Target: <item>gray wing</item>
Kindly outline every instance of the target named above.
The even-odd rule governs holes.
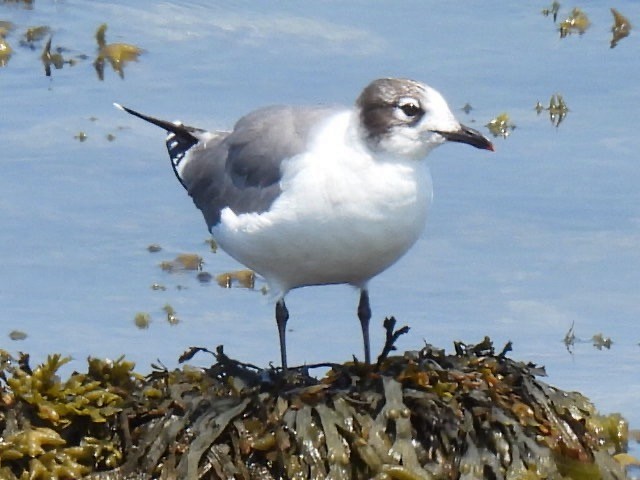
[[[210,231],[220,220],[220,214],[224,208],[229,207],[237,214],[267,211],[281,192],[279,182],[282,175],[280,166],[283,160],[301,153],[304,149],[315,125],[336,112],[337,108],[323,107],[301,107],[275,106],[258,110],[240,119],[231,133],[197,135],[201,141],[189,149],[187,156],[176,173],[196,205],[202,211]]]

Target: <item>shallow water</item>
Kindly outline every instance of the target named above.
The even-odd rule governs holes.
[[[451,3],[417,1],[373,8],[369,2],[284,2],[277,7],[240,1],[232,6],[201,1],[173,3],[137,2],[39,1],[31,11],[14,4],[0,4],[0,17],[17,25],[7,39],[16,51],[0,74],[2,173],[0,180],[0,292],[2,349],[30,352],[36,362],[52,351],[72,355],[79,370],[88,355],[132,358],[143,372],[157,358],[170,367],[186,347],[223,345],[229,354],[259,365],[280,361],[270,299],[259,292],[198,283],[193,272],[168,274],[157,265],[185,251],[203,255],[206,270],[214,275],[242,267],[222,253],[209,254],[205,223],[171,173],[163,142],[163,133],[112,108],[114,101],[155,115],[213,129],[229,127],[241,115],[258,106],[275,103],[351,103],[365,84],[379,76],[405,76],[422,80],[442,91],[463,122],[480,128],[499,113],[507,112],[517,127],[507,140],[497,139],[494,155],[458,145],[443,146],[429,157],[436,198],[426,232],[408,256],[371,283],[374,352],[382,346],[382,317],[393,314],[413,331],[399,341],[399,349],[419,349],[423,340],[448,348],[453,340],[476,342],[489,334],[499,347],[510,339],[515,345],[511,356],[546,365],[551,384],[584,392],[605,412],[620,411],[638,428],[640,332],[640,174],[637,106],[640,102],[637,32],[609,49],[611,14],[599,1],[581,3],[593,24],[585,35],[560,39],[553,21],[539,14],[547,1],[523,6],[508,2]],[[324,287],[294,291],[287,297],[290,312],[289,353],[291,364],[346,360],[362,351],[356,312],[357,292],[347,287]],[[100,82],[92,65],[96,52],[95,29],[107,22],[107,42],[130,42],[146,50],[138,62],[126,65],[123,80],[108,66]],[[53,28],[53,45],[66,47],[66,57],[89,56],[46,77],[39,59],[42,41],[34,51],[17,45],[25,28],[43,23]],[[561,93],[571,110],[559,128],[533,110],[536,102],[547,103],[552,94]],[[573,323],[577,337],[587,340],[600,331],[614,342],[610,349],[596,350],[589,342],[576,344],[571,355],[561,341]],[[635,24],[640,24],[640,4],[625,0],[615,6]],[[149,312],[152,320],[147,330],[134,327],[136,312]],[[181,322],[169,326],[162,308],[169,302]],[[27,339],[13,343],[7,336],[14,329],[27,332]],[[149,254],[147,245],[159,243],[164,250]],[[468,115],[459,110],[468,101],[474,108]],[[155,281],[166,286],[164,291],[149,288]],[[75,138],[82,131],[88,135],[84,143]]]

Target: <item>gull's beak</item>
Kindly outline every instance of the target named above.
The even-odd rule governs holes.
[[[444,131],[434,130],[434,132],[439,134],[445,138],[448,141],[464,143],[468,144],[480,149],[484,149],[494,151],[493,144],[484,136],[478,131],[464,125],[460,124],[460,128],[455,131]]]

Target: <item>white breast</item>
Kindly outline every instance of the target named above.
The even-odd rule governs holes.
[[[376,159],[362,143],[352,125],[351,112],[345,112],[334,117],[316,134],[308,152],[290,159],[283,166],[282,193],[267,212],[236,215],[229,209],[223,210],[220,224],[212,232],[222,248],[239,261],[260,274],[282,295],[292,288],[308,285],[346,283],[360,286],[398,260],[416,241],[423,229],[432,195],[431,179],[424,162],[412,160]]]

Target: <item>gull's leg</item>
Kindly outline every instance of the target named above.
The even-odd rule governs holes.
[[[371,311],[369,303],[369,297],[367,288],[362,288],[357,313],[361,324],[364,346],[365,361],[367,364],[371,364],[370,352],[369,329],[369,324],[371,316]]]
[[[276,321],[278,329],[282,369],[285,374],[287,371],[286,341],[285,337],[286,335],[286,324],[289,317],[289,314],[283,297],[276,302],[275,311]]]

